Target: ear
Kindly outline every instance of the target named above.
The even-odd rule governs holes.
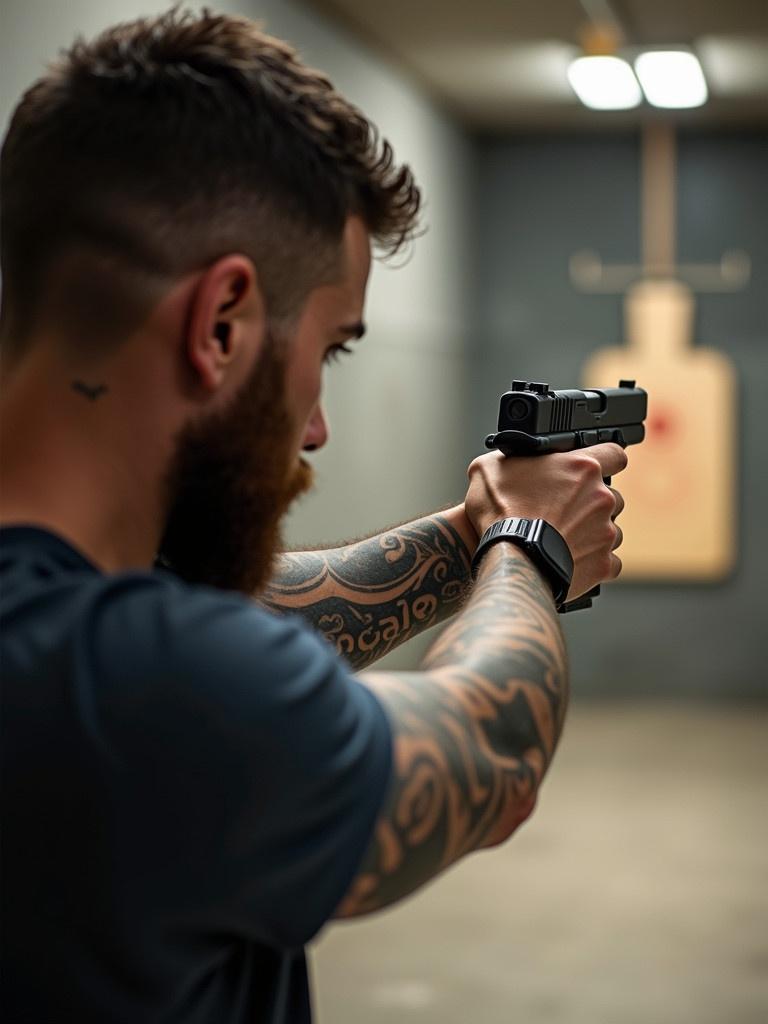
[[[241,382],[263,345],[266,331],[266,313],[264,299],[254,265],[248,257],[240,254],[232,254],[220,258],[203,272],[194,290],[189,310],[185,335],[185,354],[197,381],[209,394],[219,391],[231,381],[233,386]]]

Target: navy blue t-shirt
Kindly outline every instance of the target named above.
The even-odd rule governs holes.
[[[333,913],[359,867],[387,786],[391,765],[391,734],[381,706],[320,638],[296,619],[275,617],[241,596],[184,584],[165,572],[104,575],[65,541],[42,529],[19,526],[0,530],[0,671],[2,675],[2,929],[5,1022],[230,1024],[309,1021],[310,1005],[304,947]]]

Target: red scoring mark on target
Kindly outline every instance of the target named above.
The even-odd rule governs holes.
[[[646,425],[647,433],[653,437],[660,440],[667,440],[675,431],[675,425],[674,418],[669,415],[665,412],[654,412],[648,419]]]

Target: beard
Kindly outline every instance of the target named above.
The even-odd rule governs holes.
[[[263,589],[272,574],[275,556],[282,547],[280,522],[293,500],[312,486],[312,469],[304,459],[294,461],[292,424],[286,402],[285,363],[278,355],[275,340],[268,336],[266,347],[245,384],[226,409],[184,426],[178,437],[176,451],[168,472],[169,511],[157,561],[189,583],[204,584],[253,596]]]

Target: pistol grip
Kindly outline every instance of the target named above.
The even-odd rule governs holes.
[[[600,585],[597,585],[588,592],[577,599],[573,601],[564,603],[557,609],[560,614],[564,614],[569,612],[587,609],[592,607],[593,599],[600,595]]]

